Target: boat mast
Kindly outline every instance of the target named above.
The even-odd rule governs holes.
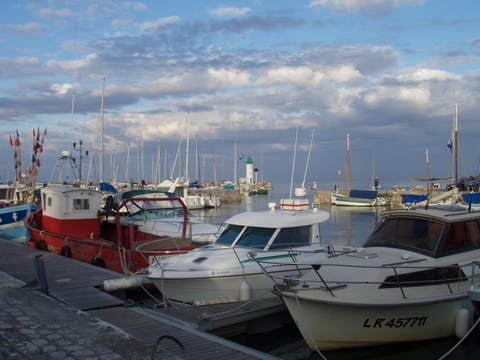
[[[100,146],[99,173],[99,178],[100,182],[103,182],[103,168],[104,146],[104,104],[105,82],[105,76],[102,80],[102,92],[101,103],[100,134],[100,138],[101,142]]]
[[[236,186],[237,182],[237,143],[235,140],[234,147],[234,183]]]
[[[302,188],[305,188],[305,184],[306,180],[307,172],[309,164],[312,147],[313,143],[314,133],[314,128],[312,131],[311,141],[310,142],[308,154],[306,164],[303,181],[302,184]]]
[[[289,197],[291,200],[292,196],[293,178],[294,174],[295,166],[296,153],[298,134],[298,126],[296,129],[295,141],[294,150],[294,154],[293,159],[291,176],[290,189]]]
[[[129,181],[129,172],[130,154],[130,143],[128,143],[127,146],[126,166],[125,167],[125,181]]]
[[[345,179],[345,186],[344,186],[347,193],[350,193],[351,187],[351,165],[350,146],[350,142],[349,133],[347,133],[347,143],[346,160]]]
[[[430,196],[431,186],[430,188],[429,167],[429,151],[427,147],[426,150],[425,156],[426,162],[426,181],[427,195]]]
[[[185,169],[185,178],[188,183],[189,183],[189,140],[189,114],[187,111],[186,123],[187,121],[186,142],[186,150]]]
[[[457,186],[458,180],[458,104],[455,104],[455,113],[453,130],[453,134],[454,160],[454,185]]]

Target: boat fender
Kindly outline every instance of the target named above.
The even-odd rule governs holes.
[[[105,261],[100,257],[94,257],[91,262],[91,264],[100,267],[105,268],[106,266]]]
[[[48,247],[45,241],[43,240],[37,240],[36,242],[35,240],[36,248],[40,250],[46,250],[44,251],[48,250]]]
[[[467,309],[463,308],[462,308],[457,311],[457,312],[455,320],[455,333],[458,338],[462,338],[467,332],[469,330],[470,324],[470,313]]]
[[[140,287],[147,284],[151,283],[149,279],[148,280],[144,274],[140,274],[134,275],[127,276],[120,278],[110,279],[104,280],[103,285],[103,289],[108,292],[119,290],[123,290],[131,288]]]
[[[27,242],[27,246],[32,248],[36,248],[36,244],[35,241],[31,240]]]
[[[62,248],[60,252],[61,255],[67,257],[72,258],[72,254],[71,250],[69,246],[66,246],[62,247]]]
[[[245,281],[243,281],[240,287],[240,301],[246,301],[250,300],[250,288],[247,282]]]

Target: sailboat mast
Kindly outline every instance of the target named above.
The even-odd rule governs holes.
[[[291,200],[292,196],[293,180],[295,167],[296,153],[297,144],[298,134],[298,128],[297,126],[295,138],[294,153],[293,159],[291,176],[290,189],[289,197]]]
[[[185,169],[185,177],[187,182],[189,182],[188,177],[189,179],[189,113],[187,113],[187,123],[186,142],[186,150]]]
[[[312,130],[312,134],[310,143],[308,153],[306,164],[303,181],[302,184],[302,188],[305,188],[305,185],[308,168],[309,164],[310,158],[313,142],[314,134],[314,130]]]
[[[425,154],[426,168],[426,181],[427,195],[430,195],[430,189],[431,191],[430,184],[430,180],[429,175],[430,177],[429,166],[429,151],[427,147],[426,150]]]
[[[237,143],[235,140],[234,147],[234,184],[237,184]]]
[[[347,142],[346,161],[345,180],[345,190],[349,193],[351,189],[351,163],[350,146],[350,142],[349,133],[347,133]]]
[[[127,155],[126,159],[125,174],[125,180],[128,181],[129,181],[129,175],[130,151],[130,143],[128,143],[127,146]]]
[[[101,108],[101,114],[100,133],[100,137],[101,141],[99,165],[100,169],[99,170],[99,178],[100,182],[103,182],[103,168],[104,146],[104,104],[105,82],[105,76],[102,80],[102,87]]]
[[[454,149],[454,182],[455,186],[457,185],[458,181],[458,104],[455,104],[455,108],[454,127],[454,135],[453,143]]]

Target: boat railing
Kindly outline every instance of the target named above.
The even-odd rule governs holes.
[[[269,254],[268,258],[262,257],[258,257],[258,253],[254,251],[250,251],[248,254],[249,259],[257,263],[265,275],[269,277],[275,282],[274,278],[271,276],[273,268],[279,269],[280,268],[285,269],[288,265],[289,269],[293,268],[295,271],[295,276],[289,272],[289,277],[298,277],[302,275],[302,269],[297,260],[298,250],[296,252],[293,248],[289,248],[289,249],[281,251],[282,257],[284,260],[283,262],[272,261],[272,257],[276,257],[275,254]],[[272,252],[277,252],[280,254],[280,249]],[[290,261],[285,263],[285,259],[289,259]],[[286,253],[287,257],[284,256]]]
[[[414,265],[410,262],[375,266],[369,265],[340,264],[327,261],[306,262],[296,262],[296,266],[299,271],[298,275],[290,274],[286,275],[279,270],[280,266],[291,266],[292,263],[281,262],[274,259],[259,258],[253,252],[250,257],[257,262],[266,275],[270,277],[277,288],[288,289],[294,292],[299,288],[324,291],[334,298],[337,290],[352,286],[376,285],[380,288],[387,289],[398,289],[403,300],[409,298],[407,289],[422,286],[444,285],[451,295],[465,295],[468,289],[480,285],[480,261],[474,261],[459,265],[437,266],[425,265],[426,266]],[[353,280],[347,275],[353,272],[365,272],[366,275],[370,272],[377,272],[388,270],[380,281],[366,276],[364,280]],[[452,284],[460,284],[455,289]],[[305,274],[308,268],[308,275]]]
[[[187,247],[179,243],[180,239],[172,237],[167,237],[163,238],[160,238],[145,242],[142,243],[135,247],[135,252],[139,253],[145,261],[145,262],[150,264],[155,263],[159,264],[161,260],[162,260],[171,256],[177,255],[189,252],[195,248],[194,246],[189,246]],[[165,243],[171,243],[173,246],[165,246]]]
[[[125,239],[122,239],[121,225],[120,216],[121,218],[122,209],[128,209],[128,204],[135,204],[138,209],[137,213],[138,212],[143,212],[146,208],[145,204],[153,203],[158,202],[170,202],[174,201],[180,203],[183,209],[183,219],[182,234],[182,238],[185,238],[187,232],[188,218],[188,211],[186,206],[184,202],[180,198],[176,197],[159,198],[145,197],[126,198],[118,207],[116,213],[116,220],[115,218],[117,229],[117,241],[119,244],[123,244]],[[135,215],[135,213],[131,214],[129,212],[128,216]]]

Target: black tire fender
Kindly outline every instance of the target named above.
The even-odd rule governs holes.
[[[66,246],[62,247],[62,248],[60,252],[61,255],[69,258],[72,258],[72,252],[70,247],[69,246]]]
[[[92,265],[104,268],[106,267],[105,261],[100,257],[94,257],[91,262]]]

